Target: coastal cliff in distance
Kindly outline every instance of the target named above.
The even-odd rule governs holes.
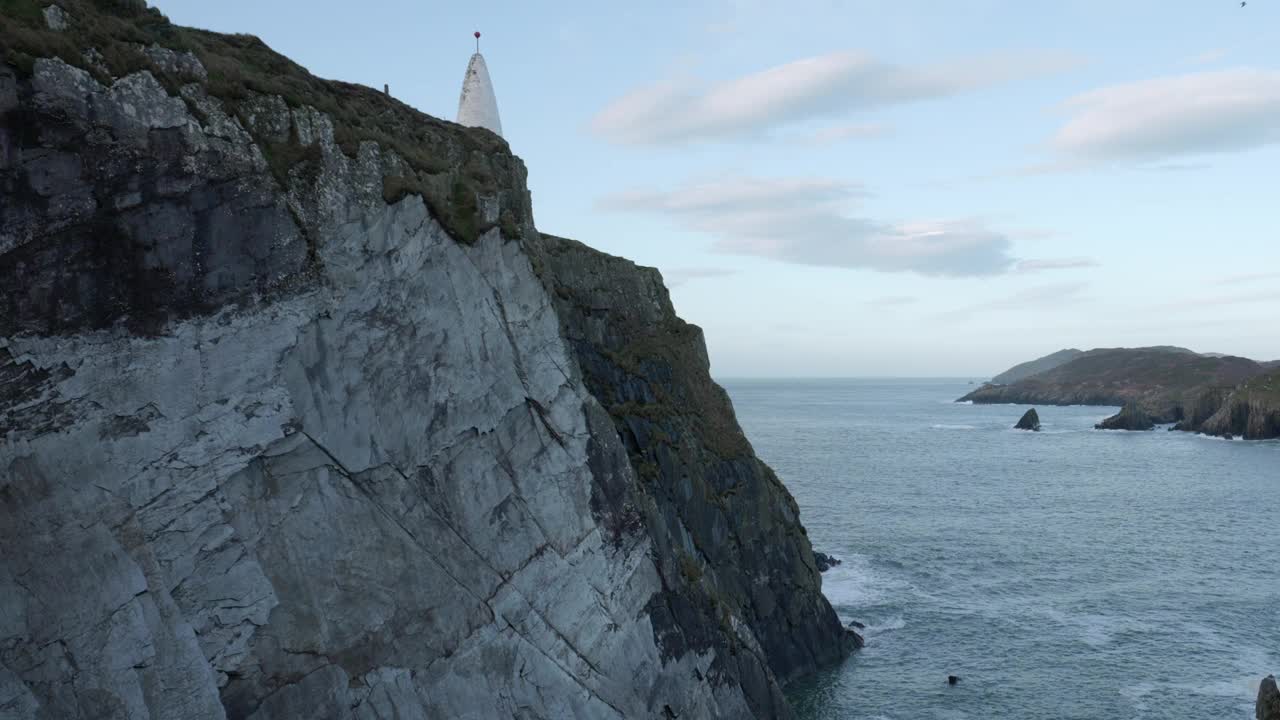
[[[30,0],[8,0],[0,43],[0,491],[0,705],[7,718],[336,718],[791,717],[782,684],[843,659],[858,643],[828,605],[795,501],[743,438],[726,395],[711,381],[701,331],[677,318],[657,272],[536,231],[523,166],[498,136],[426,116],[372,89],[315,78],[252,37],[182,29],[136,0],[62,0],[54,10]]]
[[[1065,349],[1037,359],[1019,364],[992,378],[989,383],[999,385],[1007,385],[1037,374],[1051,370],[1073,360],[1082,355],[1083,351],[1076,349]]]
[[[1233,390],[1222,402],[1220,408],[1199,426],[1198,431],[1211,435],[1241,437],[1247,439],[1267,439],[1280,437],[1280,370],[1274,370],[1265,374],[1252,378]]]
[[[1151,424],[1175,424],[1175,429],[1222,435],[1233,434],[1259,438],[1280,436],[1272,417],[1280,408],[1273,390],[1274,382],[1263,364],[1244,358],[1222,355],[1203,355],[1178,347],[1099,349],[1085,352],[1064,363],[1005,385],[990,382],[959,399],[980,404],[1010,403],[1015,404],[1120,406],[1127,409],[1098,425],[1103,428],[1149,428]],[[1136,424],[1129,420],[1134,416],[1142,419]]]

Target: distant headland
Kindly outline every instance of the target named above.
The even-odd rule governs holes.
[[[1152,425],[1172,425],[1172,429],[1202,433],[1215,436],[1266,439],[1280,437],[1280,361],[1263,362],[1222,354],[1204,354],[1173,346],[1137,348],[1065,349],[1011,368],[959,400],[982,404],[1091,405],[1125,407],[1125,411],[1099,425],[1106,428],[1148,427],[1148,423],[1132,423],[1127,420],[1137,412],[1150,418]]]

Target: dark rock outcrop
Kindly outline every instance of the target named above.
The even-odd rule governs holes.
[[[609,412],[640,480],[628,493],[610,498],[610,515],[619,527],[643,523],[657,544],[666,589],[650,608],[664,647],[695,652],[717,650],[717,656],[740,666],[736,669],[713,667],[713,675],[751,676],[763,672],[755,664],[763,662],[784,682],[841,659],[858,644],[856,636],[831,636],[840,622],[820,591],[820,572],[793,500],[771,469],[757,459],[737,423],[727,394],[711,379],[702,330],[676,317],[658,271],[593,250],[576,241],[543,234],[536,257],[589,390]],[[738,643],[734,634],[692,633],[680,626],[680,615],[691,612],[711,617],[739,617],[753,631],[755,643]],[[763,706],[783,703],[764,684],[753,701]]]
[[[1267,676],[1261,683],[1256,701],[1255,720],[1280,720],[1280,691],[1274,676]]]
[[[1205,416],[1217,411],[1209,403],[1216,396],[1222,396],[1241,383],[1264,372],[1262,366],[1252,360],[1236,357],[1208,357],[1180,348],[1158,347],[1154,348],[1091,350],[1062,365],[1007,385],[987,384],[959,399],[980,404],[1098,405],[1123,406],[1136,401],[1156,423],[1178,423],[1190,414]]]
[[[1027,411],[1015,425],[1015,429],[1037,432],[1041,430],[1041,423],[1036,409],[1032,408]]]
[[[52,31],[39,2],[9,0],[0,29],[0,559],[0,705],[22,717],[371,718],[384,717],[790,717],[781,684],[844,657],[858,642],[820,594],[821,578],[793,498],[742,436],[726,394],[710,380],[701,332],[676,317],[657,272],[536,232],[521,162],[496,135],[427,117],[372,89],[319,80],[248,36],[225,36],[172,26],[142,1],[62,0],[66,18]]]
[[[1096,429],[1105,430],[1147,431],[1155,429],[1155,421],[1135,402],[1130,402],[1124,406],[1120,412],[1115,415],[1104,420],[1096,425]]]
[[[819,572],[825,572],[836,566],[840,565],[842,561],[836,557],[820,552],[814,552],[815,563]]]

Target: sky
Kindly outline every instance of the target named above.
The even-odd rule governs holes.
[[[537,227],[662,270],[680,316],[704,328],[716,377],[990,376],[1018,362],[1061,349],[1167,344],[1270,360],[1280,352],[1280,42],[1280,0],[1039,0],[846,0],[703,0],[637,3],[365,0],[162,0],[153,3],[179,24],[255,35],[320,76],[375,86],[430,114],[453,120],[465,68],[479,29],[508,144],[527,164]]]

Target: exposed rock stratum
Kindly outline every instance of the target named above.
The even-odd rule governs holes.
[[[61,2],[68,22],[57,32],[18,1],[0,75],[0,624],[0,713],[6,718],[453,718],[790,717],[781,685],[844,657],[859,642],[830,609],[795,502],[742,436],[726,394],[711,381],[701,332],[676,317],[658,273],[534,229],[523,165],[494,134],[425,117],[373,90],[315,79],[251,38],[178,29],[139,2]]]

